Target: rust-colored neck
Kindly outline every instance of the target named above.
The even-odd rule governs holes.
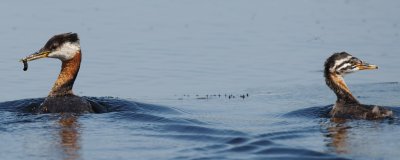
[[[347,86],[342,76],[341,75],[333,74],[332,73],[327,76],[326,77],[326,82],[329,87],[334,91],[337,96],[337,103],[346,104],[359,104],[358,100],[353,96],[350,90]]]
[[[78,74],[80,67],[81,60],[82,56],[80,51],[78,51],[75,56],[71,59],[70,60],[62,61],[62,64],[61,71],[49,95],[51,97],[73,95],[72,89],[73,87],[74,82]]]

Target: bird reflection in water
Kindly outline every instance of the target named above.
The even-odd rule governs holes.
[[[59,134],[60,138],[59,145],[63,155],[62,156],[64,160],[74,160],[81,159],[79,150],[80,151],[81,147],[79,142],[80,140],[80,135],[79,130],[80,126],[77,122],[77,117],[73,115],[62,115],[62,116],[58,123],[59,123],[60,127]]]
[[[331,118],[330,126],[327,127],[327,132],[328,132],[325,136],[329,139],[329,143],[327,145],[331,150],[333,152],[340,154],[345,154],[349,152],[348,147],[347,141],[348,135],[348,129],[352,128],[346,125],[346,119],[342,118]]]

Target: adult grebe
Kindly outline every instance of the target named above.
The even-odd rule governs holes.
[[[337,97],[336,103],[330,113],[331,116],[335,118],[344,118],[367,119],[380,119],[394,116],[392,111],[382,107],[373,105],[366,105],[360,104],[358,100],[353,96],[346,84],[343,78],[344,75],[360,70],[369,70],[378,69],[377,65],[372,65],[362,61],[355,57],[345,52],[337,53],[334,54],[326,60],[324,74],[326,83],[335,93]]]
[[[56,35],[49,39],[47,43],[37,52],[28,56],[20,60],[26,65],[24,69],[25,71],[27,68],[27,62],[30,61],[42,58],[56,58],[62,61],[61,71],[52,89],[47,97],[44,101],[39,108],[35,108],[34,111],[40,113],[58,113],[67,112],[74,113],[97,112],[103,112],[106,110],[101,106],[96,103],[75,95],[73,94],[72,90],[74,82],[78,74],[82,57],[78,35],[75,33],[65,33]]]

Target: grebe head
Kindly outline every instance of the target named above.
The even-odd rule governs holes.
[[[80,44],[78,36],[76,33],[62,33],[64,34],[60,34],[56,35],[49,39],[47,43],[37,52],[26,57],[26,58],[22,59],[22,61],[30,61],[42,58],[56,58],[61,60],[62,61],[66,61],[72,59],[79,51],[80,53]]]
[[[354,57],[348,53],[344,52],[339,52],[341,53],[336,53],[334,54],[326,60],[325,65],[325,74],[333,74],[343,76],[349,73],[352,73],[356,71],[363,70],[369,70],[378,69],[378,66],[370,64],[367,63],[355,57]]]
[[[377,106],[369,105],[365,105],[361,104],[351,92],[344,80],[343,76],[349,73],[361,70],[369,70],[378,69],[377,65],[372,65],[365,62],[345,52],[341,52],[339,53],[335,53],[326,60],[325,65],[324,73],[325,81],[328,87],[336,94],[337,98],[336,102],[333,106],[333,108],[330,112],[331,117],[346,118],[369,119],[380,119],[393,116],[393,112],[387,109],[382,108]]]

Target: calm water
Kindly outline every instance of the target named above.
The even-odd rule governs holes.
[[[0,156],[5,159],[235,159],[289,159],[293,158],[314,159],[395,159],[399,156],[400,120],[370,121],[357,120],[342,122],[337,122],[321,116],[335,100],[334,94],[325,86],[322,71],[323,62],[332,52],[346,51],[368,62],[379,65],[380,70],[360,72],[346,77],[349,86],[361,102],[392,107],[397,111],[400,106],[400,77],[398,73],[400,54],[400,2],[395,0],[333,1],[303,0],[294,1],[284,0],[267,1],[261,0],[218,0],[186,1],[170,0],[140,1],[59,1],[42,0],[38,1],[0,1],[1,34],[0,83]],[[102,114],[88,114],[80,116],[50,114],[46,115],[34,115],[21,112],[20,107],[39,104],[49,91],[60,69],[60,62],[51,58],[31,62],[27,72],[22,72],[22,65],[18,60],[42,47],[51,36],[62,32],[77,32],[80,36],[84,60],[74,88],[76,94],[88,97],[110,107],[114,112]],[[249,97],[242,99],[237,96],[248,93]],[[210,96],[209,100],[201,98],[213,94],[222,96]],[[236,96],[232,99],[225,98],[225,94]]]

